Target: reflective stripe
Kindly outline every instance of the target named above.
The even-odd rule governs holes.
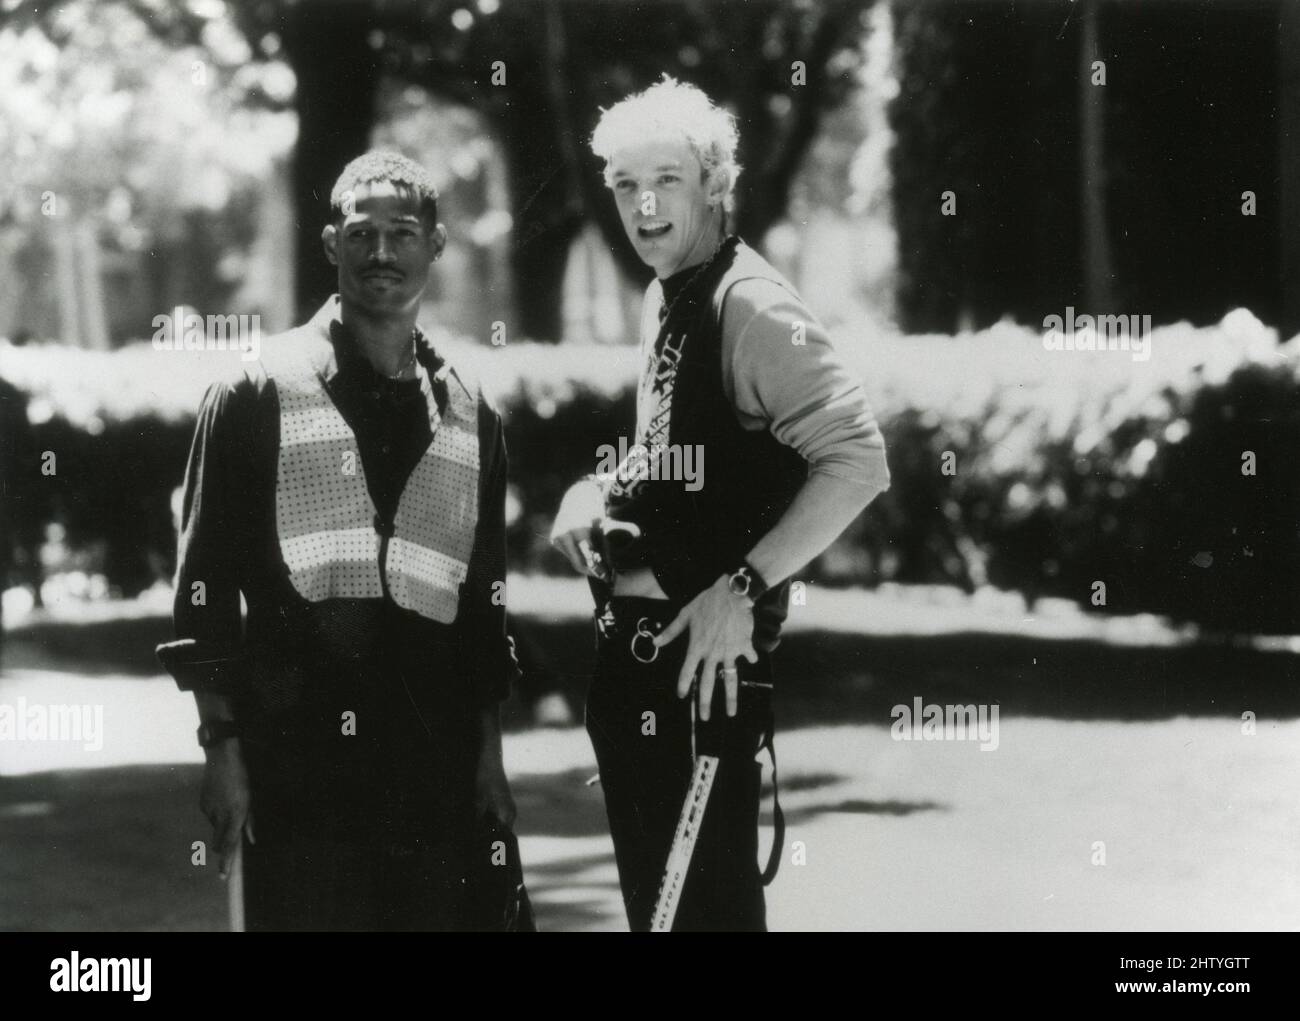
[[[281,445],[292,445],[309,442],[344,440],[352,441],[354,437],[346,422],[331,403],[327,408],[315,402],[308,403],[300,400],[292,402],[292,406],[286,407],[282,402],[281,417]]]
[[[280,539],[281,550],[296,569],[312,570],[336,561],[351,563],[377,563],[379,539],[374,527],[318,531]]]
[[[387,574],[390,594],[398,605],[414,609],[422,607],[430,611],[419,610],[423,615],[438,619],[449,612],[448,622],[454,619],[459,596],[459,587],[467,578],[468,566],[466,562],[404,540],[395,536],[389,541]]]
[[[354,434],[326,391],[321,371],[332,363],[332,345],[294,346],[287,337],[284,346],[262,361],[268,376],[275,381],[280,404],[280,445],[276,487],[276,522],[280,549],[295,591],[311,603],[333,598],[382,598],[383,590],[379,560],[381,543],[375,527],[376,516]],[[398,605],[441,623],[453,623],[458,613],[460,587],[467,577],[477,524],[480,459],[476,396],[466,392],[458,377],[448,377],[446,413],[440,415],[426,369],[418,367],[434,438],[413,470],[398,501],[384,567],[390,595]]]
[[[453,427],[442,431],[446,444],[440,455],[461,465],[470,466],[477,471],[480,465],[479,457],[480,453],[476,424],[473,431],[468,431],[458,423],[453,423]]]

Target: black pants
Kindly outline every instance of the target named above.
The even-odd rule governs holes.
[[[676,684],[689,640],[685,634],[648,663],[640,662],[654,653],[647,637],[636,638],[638,632],[657,634],[674,618],[677,608],[664,600],[614,597],[597,610],[597,672],[587,699],[587,727],[596,754],[626,911],[632,931],[649,931],[663,873],[693,769],[690,700],[676,697]],[[766,931],[764,891],[758,864],[758,818],[762,766],[755,758],[771,725],[771,661],[762,656],[756,665],[740,662],[740,680],[770,687],[741,686],[737,717],[726,717],[723,685],[717,682],[710,721],[696,723],[696,754],[717,755],[720,761],[673,927],[674,931]]]
[[[251,720],[243,743],[250,776],[256,843],[244,847],[245,912],[249,931],[439,931],[475,928],[468,900],[474,855],[487,858],[491,848],[479,846],[473,810],[478,741],[477,707],[467,681],[456,672],[421,677],[393,661],[315,675],[311,698],[292,710]],[[432,648],[430,663],[450,662],[448,649]],[[343,714],[350,713],[355,726],[343,728]]]
[[[245,909],[247,931],[313,931],[336,932],[377,931],[462,931],[473,927],[467,904],[465,849],[440,847],[403,848],[352,842],[329,841],[313,835],[293,838],[280,837],[253,845],[244,842]]]

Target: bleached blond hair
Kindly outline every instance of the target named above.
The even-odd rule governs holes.
[[[643,91],[632,95],[604,110],[592,136],[592,152],[606,161],[604,173],[606,186],[613,186],[610,161],[615,153],[628,146],[663,137],[685,140],[699,160],[706,175],[720,175],[725,182],[723,209],[732,209],[735,185],[741,169],[736,159],[738,133],[734,115],[717,105],[698,87],[680,82],[665,74],[661,80]]]

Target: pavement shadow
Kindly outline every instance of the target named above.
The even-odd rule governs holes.
[[[1147,721],[1182,716],[1238,716],[1247,710],[1275,719],[1300,718],[1300,657],[1285,652],[1266,652],[1212,643],[1175,647],[1129,647],[1084,640],[1050,640],[972,632],[932,636],[903,636],[802,631],[786,635],[776,653],[778,725],[783,728],[852,723],[890,725],[892,708],[920,697],[928,704],[999,704],[1001,714],[1077,720]],[[589,624],[533,622],[533,635],[556,669],[565,695],[580,707],[591,680],[592,652]]]
[[[216,877],[215,855],[204,865],[194,865],[194,842],[210,840],[210,828],[197,806],[202,766],[130,766],[126,767],[0,777],[0,821],[5,837],[0,855],[0,931],[218,931],[228,925],[226,889]]]
[[[926,703],[999,704],[1001,713],[1078,720],[1152,720],[1180,716],[1238,716],[1245,710],[1276,719],[1300,718],[1300,656],[1207,643],[1175,647],[1130,647],[1085,640],[1052,640],[972,632],[925,636],[799,631],[787,635],[776,653],[778,718],[782,728],[842,723],[891,723],[890,709],[920,696]],[[161,672],[153,653],[154,645],[171,637],[170,620],[162,616],[79,624],[41,623],[8,635],[5,665],[67,668],[85,676],[120,674],[155,677]],[[559,689],[580,714],[593,667],[591,626],[587,621],[529,618],[531,637],[555,674]],[[506,729],[515,730],[531,725],[528,708],[517,695],[503,707]]]
[[[795,825],[823,815],[840,814],[902,817],[922,812],[939,811],[949,811],[950,807],[933,801],[915,801],[847,799],[832,803],[807,805],[794,808],[785,807],[783,813],[788,825]],[[765,824],[770,823],[770,819],[765,819]]]
[[[227,890],[215,875],[215,857],[202,866],[194,864],[194,842],[210,840],[210,828],[197,805],[202,766],[136,766],[0,777],[0,824],[6,837],[0,847],[0,932],[223,931],[228,927]],[[575,889],[574,875],[613,862],[612,853],[586,853],[524,863],[540,927],[552,930],[586,928],[606,917],[610,903],[621,904],[615,880],[585,879]],[[558,774],[522,774],[511,779],[520,811],[518,831],[521,836],[576,837],[604,836],[607,832],[599,788],[586,788],[584,770]]]

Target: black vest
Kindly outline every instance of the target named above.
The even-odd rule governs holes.
[[[767,429],[752,432],[741,427],[724,390],[722,367],[722,311],[727,291],[738,281],[754,278],[770,280],[797,296],[791,286],[760,256],[734,236],[727,239],[710,264],[679,295],[655,342],[655,362],[668,342],[681,349],[671,401],[669,444],[681,448],[698,445],[703,451],[702,487],[692,492],[682,479],[648,479],[631,501],[611,500],[609,516],[637,523],[645,538],[616,563],[616,568],[651,565],[663,590],[674,600],[686,601],[713,583],[720,574],[735,569],[754,546],[780,519],[807,478],[807,463],[794,450],[777,441]],[[756,608],[756,644],[774,646],[788,599],[788,582],[767,593]]]

